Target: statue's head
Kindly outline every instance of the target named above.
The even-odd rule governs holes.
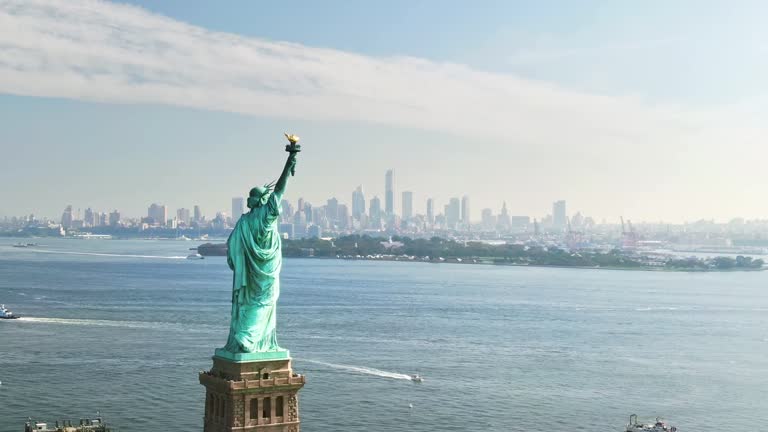
[[[249,209],[257,208],[265,204],[269,198],[272,190],[272,185],[266,185],[262,186],[257,186],[251,189],[248,196],[247,205]]]

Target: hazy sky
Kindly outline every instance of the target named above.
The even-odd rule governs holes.
[[[0,215],[34,214],[57,217],[65,205],[141,215],[150,202],[165,203],[172,209],[200,204],[207,214],[229,209],[230,198],[277,177],[284,159],[282,131],[301,134],[304,148],[286,198],[302,197],[317,205],[333,194],[349,205],[353,188],[362,183],[367,198],[383,195],[385,169],[396,169],[397,192],[414,191],[416,212],[423,212],[425,198],[433,195],[440,209],[451,196],[470,195],[475,220],[484,206],[498,210],[505,199],[512,214],[540,216],[551,211],[552,200],[567,199],[569,211],[610,219],[682,221],[703,218],[767,218],[768,104],[768,3],[760,1],[583,1],[499,2],[407,1],[367,2],[139,1],[135,5],[85,0],[0,0]]]

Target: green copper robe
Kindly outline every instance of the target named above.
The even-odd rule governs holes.
[[[276,304],[280,293],[279,275],[282,263],[281,250],[281,240],[277,226],[277,221],[280,214],[280,204],[281,196],[277,193],[272,193],[263,205],[252,208],[250,212],[241,216],[228,240],[228,265],[234,271],[233,280],[232,305],[230,332],[225,349],[232,353],[249,353],[283,351],[278,345],[276,337]]]

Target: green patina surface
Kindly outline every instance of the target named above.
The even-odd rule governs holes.
[[[281,209],[281,199],[285,191],[287,181],[296,163],[296,156],[300,149],[298,145],[286,146],[289,155],[279,179],[275,182],[273,191],[271,184],[251,189],[248,200],[249,212],[241,216],[227,242],[228,246],[227,262],[233,273],[232,306],[229,336],[225,347],[216,350],[215,356],[235,361],[243,361],[288,358],[288,351],[283,349],[278,345],[276,333],[276,308],[280,290],[279,276],[282,262],[281,239],[277,224]]]
[[[240,353],[232,353],[223,348],[215,349],[215,356],[224,359],[235,362],[248,362],[264,360],[277,360],[290,359],[290,354],[288,350],[268,352]]]

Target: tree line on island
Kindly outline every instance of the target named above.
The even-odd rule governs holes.
[[[364,235],[349,235],[329,240],[310,238],[283,241],[283,255],[287,257],[315,257],[334,258],[475,263],[517,265],[637,269],[662,269],[695,271],[718,270],[758,270],[764,267],[764,260],[743,256],[732,257],[722,256],[711,258],[679,257],[669,255],[645,254],[617,249],[607,251],[593,250],[567,250],[559,247],[534,244],[493,244],[476,241],[461,242],[437,237],[426,239],[394,236],[386,239]]]

